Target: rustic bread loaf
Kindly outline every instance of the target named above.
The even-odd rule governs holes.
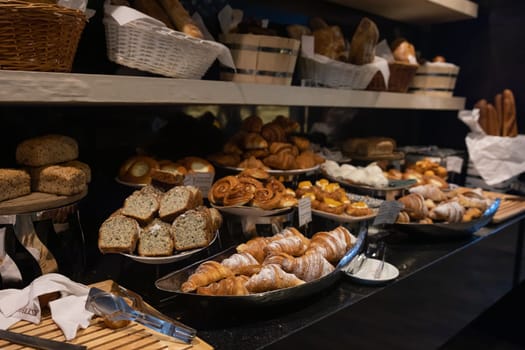
[[[190,186],[176,186],[166,192],[162,197],[160,201],[159,213],[159,217],[166,222],[171,222],[179,215],[185,211],[196,207],[198,201],[195,197],[195,190]],[[202,195],[201,200],[202,202]]]
[[[180,251],[203,247],[206,247],[211,241],[213,237],[213,233],[212,230],[213,226],[211,217],[207,211],[200,209],[191,209],[180,215],[174,220],[171,229],[175,247],[175,249]]]
[[[0,169],[0,201],[6,200],[26,195],[31,192],[31,182],[30,177],[28,173],[22,170],[12,169]]]
[[[140,226],[136,220],[122,215],[114,215],[105,220],[99,229],[99,235],[98,244],[99,250],[103,253],[117,253],[122,252],[132,254],[135,250],[140,232]]]
[[[152,186],[146,186],[140,190],[135,191],[125,199],[123,208],[122,209],[122,214],[136,219],[142,224],[146,224],[152,221],[159,209],[160,195]]]
[[[154,219],[151,223],[144,228],[140,235],[138,245],[138,255],[143,256],[167,256],[173,254],[174,245],[170,229],[171,225],[158,219]]]
[[[48,193],[59,195],[73,195],[81,192],[86,189],[86,174],[77,168],[68,166],[51,165],[30,169],[32,187],[32,191]]]
[[[85,163],[78,160],[74,160],[59,164],[63,166],[68,166],[76,168],[84,172],[86,176],[86,183],[90,183],[91,181],[91,169],[89,165]]]
[[[25,140],[18,145],[16,149],[16,160],[18,164],[29,166],[41,166],[60,163],[72,160],[78,158],[78,145],[75,139],[67,136],[51,134]]]

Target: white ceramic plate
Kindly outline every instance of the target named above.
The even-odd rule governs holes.
[[[122,180],[117,177],[115,177],[115,181],[123,185],[136,188],[141,188],[146,186],[148,184],[142,184],[127,182]]]
[[[286,212],[286,211],[290,211],[293,207],[282,208],[270,210],[266,210],[259,208],[255,207],[241,206],[218,206],[211,203],[209,204],[213,207],[224,213],[240,216],[244,216],[261,217],[270,216]]]
[[[381,260],[376,259],[372,258],[368,258],[364,261],[363,265],[355,275],[349,272],[352,269],[353,265],[356,261],[355,259],[343,270],[347,276],[351,279],[359,283],[370,285],[378,285],[386,283],[395,279],[399,276],[399,270],[393,265],[385,261],[383,269],[379,277],[377,278],[374,277],[375,272],[381,263]]]
[[[352,216],[345,214],[339,214],[341,215],[325,212],[326,211],[317,210],[312,208],[312,214],[328,219],[339,222],[358,222],[368,220],[376,217],[377,215],[378,209],[371,209],[373,210],[373,214],[365,216]]]
[[[185,251],[178,252],[172,255],[168,256],[153,257],[139,256],[134,254],[130,254],[122,253],[121,254],[131,259],[141,263],[150,264],[166,264],[178,261],[186,258],[207,248],[217,239],[218,235],[218,230],[214,236],[214,237],[208,246],[194,249]]]
[[[284,176],[289,175],[295,175],[307,173],[316,171],[319,169],[320,165],[318,165],[313,167],[304,169],[281,170],[271,169],[266,171],[271,175],[277,176],[282,175]],[[235,167],[221,166],[223,167],[222,168],[238,172],[240,172],[244,170],[244,168]]]

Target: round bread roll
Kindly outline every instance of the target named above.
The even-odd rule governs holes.
[[[151,157],[147,156],[134,156],[127,159],[121,166],[119,170],[119,179],[123,181],[138,184],[151,184],[151,172],[156,169],[159,169],[159,165],[157,161]]]

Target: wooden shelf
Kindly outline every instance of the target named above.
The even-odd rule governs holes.
[[[327,0],[327,1],[363,11],[397,21],[408,23],[420,24],[439,23],[457,21],[475,18],[477,17],[478,5],[472,1],[466,0],[368,0]]]
[[[115,104],[137,105],[142,104],[256,105],[281,106],[353,107],[358,108],[445,110],[459,110],[465,107],[465,97],[436,97],[421,95],[321,88],[255,84],[239,84],[230,82],[125,76],[8,71],[0,71],[0,104],[74,104],[78,105]]]

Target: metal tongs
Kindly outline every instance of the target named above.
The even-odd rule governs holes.
[[[138,310],[128,305],[124,298],[97,288],[91,288],[88,295],[85,306],[86,310],[103,317],[112,322],[126,320],[134,321],[158,332],[175,338],[182,341],[187,344],[190,344],[196,335],[196,330],[192,328],[165,317],[162,319],[156,316]]]

